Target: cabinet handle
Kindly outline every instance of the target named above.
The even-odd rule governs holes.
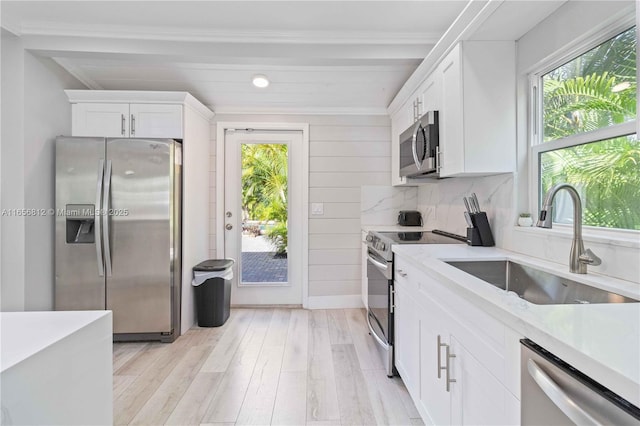
[[[417,111],[416,118],[417,116],[416,120],[420,119],[421,115],[421,111],[422,102],[419,97],[417,100],[416,98],[416,113]]]
[[[442,167],[441,157],[442,151],[441,152],[439,146],[436,146],[436,155],[435,159],[436,165],[436,171],[439,172]]]
[[[131,134],[132,136],[135,135],[135,117],[132,113],[131,115]]]
[[[441,371],[445,369],[446,375],[445,374],[446,392],[450,392],[450,384],[456,382],[456,380],[450,378],[450,359],[456,357],[456,355],[450,353],[450,345],[441,342],[441,337],[439,334],[437,337],[437,354],[438,374],[438,378],[441,379]],[[441,349],[443,346],[445,349],[445,366],[441,366]]]
[[[393,314],[395,310],[395,290],[393,286],[394,285],[390,286],[390,314]]]
[[[403,271],[399,269],[397,271],[398,275],[400,275],[402,277],[406,277],[407,275],[408,274]]]
[[[123,114],[121,114],[121,135],[124,136],[125,136],[125,115]]]
[[[441,377],[441,370],[445,367],[441,367],[441,347],[446,346],[448,345],[441,343],[441,337],[439,334],[437,337],[437,376],[439,380]]]
[[[450,353],[450,346],[447,344],[445,344],[445,363],[446,363],[444,368],[446,372],[445,380],[446,386],[446,391],[450,393],[450,384],[456,382],[456,379],[451,379],[450,376],[450,359],[456,357],[456,355]]]

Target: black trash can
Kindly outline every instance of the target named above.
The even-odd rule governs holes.
[[[234,261],[231,259],[212,259],[200,263],[193,268],[194,274],[194,279],[192,283],[195,289],[197,320],[200,327],[213,327],[222,326],[230,316],[230,305],[231,287],[233,275],[232,268]]]

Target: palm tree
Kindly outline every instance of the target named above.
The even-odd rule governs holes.
[[[270,220],[287,221],[287,178],[288,164],[287,145],[279,144],[243,144],[242,149],[242,165],[243,209],[248,218],[255,220]]]
[[[288,166],[288,146],[283,144],[242,144],[242,206],[245,217],[252,220],[276,221],[276,225],[267,232],[267,237],[274,245],[278,254],[283,255],[287,249],[287,230]]]
[[[544,141],[555,140],[581,132],[589,131],[636,119],[636,41],[634,27],[565,65],[544,76]],[[630,229],[640,229],[640,146],[636,134],[543,153],[541,160],[542,191],[546,191],[557,182],[570,182],[582,189],[585,201],[584,220],[586,225]]]

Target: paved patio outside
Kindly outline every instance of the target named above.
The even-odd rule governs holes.
[[[242,282],[287,282],[287,277],[288,265],[287,258],[274,258],[275,252],[272,245],[262,236],[255,237],[242,235]]]

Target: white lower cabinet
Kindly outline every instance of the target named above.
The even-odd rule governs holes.
[[[449,291],[445,286],[396,255],[395,268],[395,365],[426,424],[439,425],[508,425],[519,424],[520,402],[508,385],[514,381],[511,375],[519,373],[508,367],[513,364],[506,359],[510,347],[518,344],[518,336],[506,331],[505,325],[487,315]]]
[[[426,303],[423,297],[419,302],[419,344],[420,386],[419,411],[426,414],[429,418],[424,418],[425,422],[437,425],[451,425],[451,386],[455,383],[449,382],[449,390],[447,390],[447,379],[456,380],[452,375],[451,365],[454,358],[447,358],[447,347],[449,339],[445,331],[446,314],[434,303]],[[449,366],[448,372],[447,376],[447,365]]]
[[[451,385],[451,424],[458,425],[514,425],[519,424],[519,418],[520,402],[514,395],[509,392],[503,384],[499,381],[453,336],[450,336],[450,352],[455,355],[451,362],[451,373],[456,382]]]
[[[396,284],[395,289],[395,333],[394,340],[396,357],[395,362],[396,369],[400,372],[406,387],[412,392],[419,392],[420,386],[419,341],[419,325],[418,310],[414,302],[408,295],[407,290],[401,284]],[[401,324],[400,328],[396,324]]]

